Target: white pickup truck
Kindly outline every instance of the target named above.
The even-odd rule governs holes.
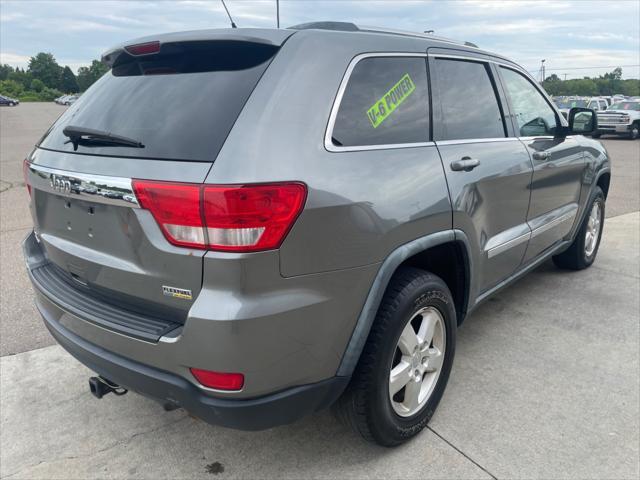
[[[591,137],[597,138],[604,134],[624,135],[631,139],[636,139],[640,137],[640,101],[628,100],[616,102],[606,110],[597,112],[598,126],[598,130]]]

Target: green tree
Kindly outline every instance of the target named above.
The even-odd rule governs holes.
[[[17,68],[15,70],[9,73],[7,79],[12,80],[16,82],[21,84],[25,90],[29,88],[33,78],[30,73],[26,72],[23,69]]]
[[[0,80],[6,80],[8,77],[10,73],[14,72],[14,68],[7,64],[3,64],[5,65],[0,65]]]
[[[71,93],[75,93],[79,91],[79,86],[76,77],[69,67],[65,66],[63,70],[61,84],[61,90],[65,92]]]
[[[36,92],[41,92],[45,87],[45,85],[41,80],[37,79],[33,79],[30,85],[30,89]]]
[[[24,92],[24,86],[20,83],[13,80],[7,79],[9,80],[4,80],[0,81],[0,94],[6,95],[10,97],[17,97]]]
[[[110,69],[107,66],[98,60],[93,60],[90,66],[86,67],[79,67],[78,72],[77,79],[79,87],[81,91],[85,91],[87,89],[105,73]]]
[[[59,88],[61,81],[62,73],[63,69],[57,62],[51,53],[40,52],[29,60],[28,71],[32,76],[32,77],[41,80],[48,88]]]
[[[546,90],[549,95],[562,95],[562,82],[556,74],[552,74],[544,80],[543,84],[543,88]]]

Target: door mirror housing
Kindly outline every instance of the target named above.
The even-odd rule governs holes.
[[[598,126],[596,110],[587,108],[575,107],[570,109],[568,116],[568,121],[569,125],[567,129],[567,134],[589,135],[597,131]]]

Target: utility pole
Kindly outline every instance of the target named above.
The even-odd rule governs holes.
[[[542,59],[541,62],[541,83],[543,83],[545,79],[545,59]]]
[[[277,13],[276,11],[277,21],[277,27],[279,30],[280,26],[280,15],[279,4],[279,0],[276,0],[276,7]]]

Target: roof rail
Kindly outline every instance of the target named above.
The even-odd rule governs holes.
[[[478,46],[470,42],[460,41],[427,33],[423,33],[401,30],[370,26],[362,26],[358,30],[375,33],[385,33],[397,35],[424,38],[430,39],[447,43],[467,46],[475,48],[479,48]]]
[[[305,23],[287,27],[289,29],[302,30],[313,29],[317,29],[339,31],[348,31],[353,32],[361,30],[354,23],[348,22],[326,21],[319,21],[317,22],[313,22]]]
[[[392,29],[370,26],[365,26],[359,27],[355,24],[350,22],[328,21],[319,21],[300,24],[288,27],[288,29],[302,30],[313,29],[339,31],[356,32],[358,31],[374,33],[381,33],[413,37],[426,38],[447,43],[466,46],[476,48],[480,48],[473,42],[459,41],[426,33],[421,33],[409,31]]]

